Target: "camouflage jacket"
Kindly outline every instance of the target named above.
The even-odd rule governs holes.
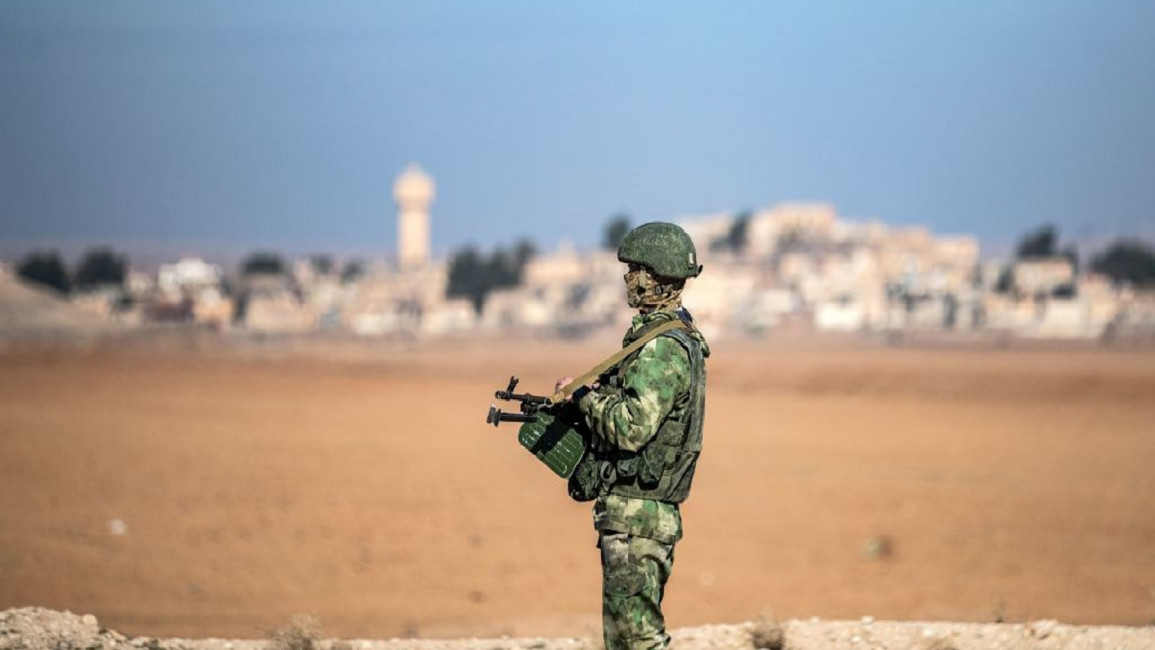
[[[646,344],[621,372],[621,385],[588,392],[579,400],[579,407],[592,434],[610,447],[627,451],[638,451],[655,437],[660,426],[681,399],[689,392],[691,377],[691,362],[685,348],[675,340],[666,336],[659,336]],[[678,504],[610,494],[598,498],[594,508],[594,523],[597,530],[629,533],[673,544],[683,535]],[[649,324],[679,317],[673,311],[659,311],[635,316],[622,345],[627,345],[637,338],[639,332]],[[708,355],[708,348],[702,340],[704,354]]]

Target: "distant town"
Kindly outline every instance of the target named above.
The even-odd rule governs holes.
[[[822,331],[900,336],[907,333],[950,333],[1032,339],[1155,341],[1155,257],[1146,242],[1119,240],[1086,263],[1047,226],[1025,234],[1012,259],[981,262],[978,239],[968,235],[937,235],[922,227],[894,227],[878,221],[849,222],[825,203],[782,203],[747,212],[675,217],[695,241],[705,272],[691,281],[684,300],[705,333],[712,337],[763,337],[788,324]],[[468,248],[439,261],[430,255],[431,209],[437,195],[434,180],[412,164],[393,183],[399,244],[394,259],[336,265],[330,256],[316,255],[286,261],[274,253],[253,253],[233,273],[197,257],[176,258],[153,273],[137,271],[110,249],[91,251],[71,275],[52,251],[31,251],[20,264],[0,267],[0,303],[14,301],[18,291],[43,293],[29,305],[73,310],[107,326],[122,329],[194,326],[229,334],[292,335],[316,333],[414,339],[524,332],[539,336],[577,337],[619,329],[629,318],[614,243],[632,226],[625,215],[608,220],[602,248],[583,250],[564,244],[543,253],[527,242],[486,255]],[[61,318],[38,321],[26,314],[18,318],[25,330],[51,329]]]

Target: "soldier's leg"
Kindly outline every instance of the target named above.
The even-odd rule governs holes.
[[[599,540],[603,569],[603,627],[606,650],[654,650],[668,647],[669,641],[661,608],[665,585],[670,575],[673,562],[673,544],[664,544],[655,540],[621,533],[601,533]]]

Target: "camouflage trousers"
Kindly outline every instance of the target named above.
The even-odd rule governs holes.
[[[667,648],[670,642],[661,608],[665,585],[671,573],[674,556],[674,545],[635,535],[605,531],[599,535],[603,574],[603,631],[606,650],[650,650]]]

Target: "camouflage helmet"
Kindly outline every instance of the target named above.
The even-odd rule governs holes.
[[[667,278],[682,279],[699,276],[702,268],[698,263],[694,243],[688,234],[680,227],[674,224],[665,222],[649,222],[641,225],[628,232],[622,240],[618,249],[618,259],[623,262],[636,264],[647,267],[656,275]]]

